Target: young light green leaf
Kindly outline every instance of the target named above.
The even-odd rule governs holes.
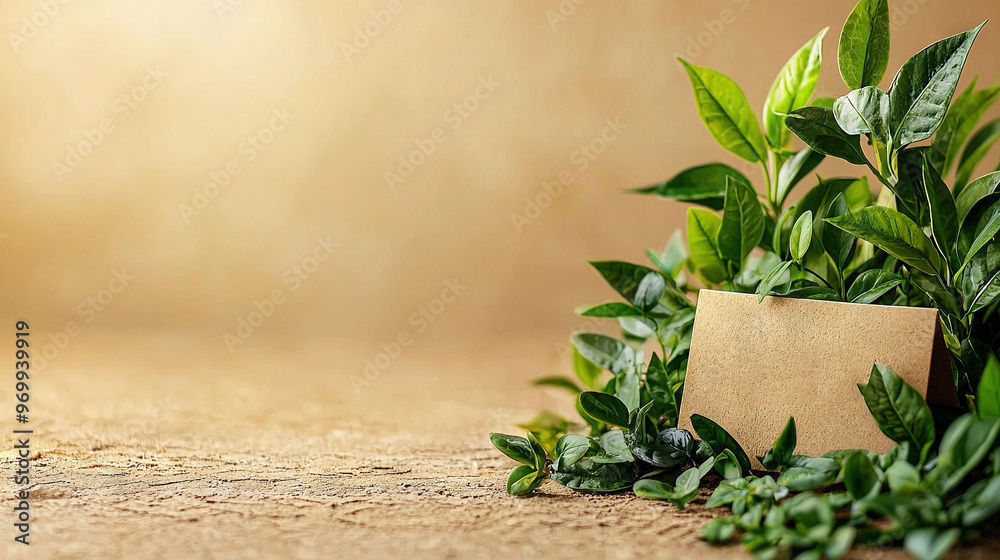
[[[580,313],[581,316],[590,317],[608,318],[629,317],[642,317],[642,312],[629,304],[618,302],[612,302],[591,307]]]
[[[956,88],[969,51],[984,23],[969,31],[955,35],[931,45],[910,58],[900,69],[894,79],[888,93],[890,101],[889,123],[893,136],[893,145],[898,148],[929,138],[942,122]]]
[[[763,213],[755,191],[747,185],[729,180],[727,187],[721,227],[718,234],[718,246],[721,257],[730,261],[741,267],[747,256],[760,242],[764,235],[765,223]]]
[[[807,147],[797,153],[787,160],[781,167],[778,174],[774,200],[778,207],[782,207],[791,190],[803,179],[807,176],[825,159],[825,155]]]
[[[806,107],[793,112],[786,117],[785,125],[813,150],[823,154],[840,158],[857,165],[865,165],[867,161],[866,157],[860,146],[860,137],[856,135],[849,135],[841,129],[834,116],[832,109],[813,107]]]
[[[927,474],[927,481],[935,491],[942,495],[946,494],[963,482],[970,472],[978,466],[992,449],[1000,431],[1000,419],[979,419],[975,414],[967,413],[950,424],[941,440],[936,466]]]
[[[635,362],[635,352],[629,345],[622,341],[605,335],[593,333],[577,333],[571,336],[571,342],[578,352],[585,358],[596,365],[609,370],[616,375],[634,366]]]
[[[885,73],[888,63],[890,40],[890,28],[888,0],[860,0],[848,17],[842,31],[838,48],[838,60],[840,72],[845,84],[852,89],[878,85]]]
[[[958,161],[959,167],[956,173],[955,186],[956,196],[968,182],[978,164],[1000,138],[1000,118],[991,121],[982,127],[972,136]]]
[[[1000,419],[1000,364],[994,354],[990,354],[986,366],[979,383],[976,400],[976,411],[979,417],[983,419]]]
[[[790,235],[790,255],[795,262],[801,263],[805,257],[811,244],[813,228],[813,214],[811,210],[806,210],[795,222]]]
[[[665,274],[676,279],[682,271],[688,256],[687,246],[680,229],[674,231],[667,243],[662,253],[658,254],[648,249],[647,254],[657,267]],[[719,207],[721,210],[721,199]]]
[[[960,528],[944,529],[936,527],[921,527],[907,534],[904,540],[905,549],[918,560],[937,560],[953,547],[961,533]]]
[[[925,152],[925,162],[923,168],[923,179],[925,199],[928,205],[934,244],[937,246],[939,253],[943,256],[949,255],[958,235],[959,224],[955,201],[950,190],[941,178],[938,172],[929,161]]]
[[[914,267],[929,274],[936,274],[940,266],[940,258],[932,242],[912,220],[899,212],[885,207],[872,206],[834,218],[825,220],[830,224],[869,242],[893,256]]]
[[[775,288],[789,282],[789,277],[786,273],[792,262],[790,261],[785,261],[774,267],[761,281],[757,286],[756,293],[758,296],[758,301],[761,303],[766,296],[775,294]]]
[[[687,214],[688,240],[691,262],[694,268],[699,271],[706,280],[713,283],[719,283],[726,279],[728,275],[726,267],[720,255],[717,240],[722,224],[722,218],[710,211],[696,208],[689,208]]]
[[[767,152],[758,122],[743,92],[733,80],[721,73],[714,70],[693,65],[682,59],[679,59],[689,76],[694,92],[698,114],[718,143],[738,156],[752,163],[765,160]]]
[[[591,417],[604,423],[624,428],[628,426],[629,416],[629,411],[625,403],[613,395],[591,391],[580,394],[580,403],[585,412]]]
[[[866,304],[872,303],[886,293],[903,283],[903,278],[898,275],[879,269],[863,271],[855,280],[848,291],[847,298],[851,303]]]
[[[572,362],[575,373],[580,380],[586,386],[593,389],[597,387],[597,380],[602,372],[602,368],[585,358],[577,349],[575,345],[572,346]]]
[[[522,437],[496,433],[490,433],[490,439],[493,445],[503,454],[516,461],[529,465],[534,465],[534,455],[528,440]]]
[[[964,227],[964,223],[965,219],[974,206],[983,198],[997,192],[998,186],[1000,186],[1000,172],[993,172],[977,179],[962,189],[955,202],[959,223]]]
[[[958,158],[959,152],[967,139],[984,114],[997,99],[1000,94],[1000,86],[981,90],[975,90],[976,81],[975,77],[966,90],[956,98],[947,112],[942,124],[934,135],[930,155],[930,160],[940,172],[942,176],[946,175]]]
[[[793,111],[807,106],[815,90],[822,63],[822,41],[828,30],[824,28],[793,55],[779,72],[766,98],[762,116],[767,140],[773,150],[779,150],[786,145],[789,135],[784,125],[784,116]]]
[[[919,449],[925,449],[933,443],[935,437],[934,422],[929,408],[920,393],[904,381],[891,369],[881,364],[876,363],[873,368],[867,385],[859,384],[866,403],[881,431],[888,437],[897,443],[907,441],[913,443]]]
[[[711,446],[713,451],[717,455],[722,453],[727,449],[732,451],[743,472],[750,472],[750,460],[746,453],[736,440],[724,429],[713,421],[708,418],[694,413],[691,417],[692,425],[699,437]]]
[[[850,135],[868,134],[883,144],[887,144],[889,140],[889,133],[887,125],[889,106],[888,96],[876,87],[872,86],[866,86],[860,89],[856,89],[837,99],[833,107],[834,115],[841,129]]]
[[[727,179],[731,179],[749,185],[750,181],[741,173],[729,166],[721,163],[712,163],[686,169],[665,182],[632,191],[641,194],[652,194],[674,199],[683,202],[696,203],[717,210],[722,210]]]

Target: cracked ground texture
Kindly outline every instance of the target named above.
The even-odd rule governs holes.
[[[8,559],[341,558],[653,558],[702,559],[747,557],[738,547],[712,548],[697,538],[704,522],[722,512],[704,508],[705,492],[686,510],[626,494],[586,496],[549,482],[529,499],[506,496],[504,482],[512,463],[490,447],[489,431],[519,432],[514,425],[544,407],[572,414],[562,393],[531,388],[526,381],[560,368],[557,358],[542,366],[507,354],[497,355],[473,348],[442,358],[442,352],[416,348],[357,393],[351,384],[357,348],[306,348],[289,344],[286,354],[270,354],[249,349],[235,358],[192,361],[183,345],[167,339],[154,349],[136,344],[127,352],[104,347],[94,340],[33,377],[32,544],[28,547],[12,542],[13,484],[5,474],[1,503],[7,536],[0,549]],[[990,542],[953,552],[952,558],[997,558],[1000,546]],[[907,558],[901,550],[854,549],[852,558]],[[504,346],[526,348],[524,356],[553,354],[551,346],[532,341],[512,341]],[[14,470],[13,438],[6,435],[1,456],[5,473]],[[2,402],[13,402],[9,387],[3,387]]]

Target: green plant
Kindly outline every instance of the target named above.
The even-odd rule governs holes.
[[[1000,228],[1000,169],[971,181],[974,170],[1000,136],[1000,119],[975,128],[1000,93],[1000,88],[977,89],[976,79],[952,101],[969,51],[982,26],[935,43],[904,62],[886,92],[878,88],[888,63],[889,28],[887,0],[860,0],[842,28],[838,53],[840,73],[851,91],[837,99],[813,97],[822,64],[823,30],[805,43],[781,69],[767,97],[760,123],[738,84],[720,72],[681,61],[691,81],[698,112],[712,136],[731,153],[760,167],[763,187],[758,191],[744,174],[720,162],[688,168],[665,182],[634,191],[688,202],[687,243],[676,232],[662,252],[647,251],[653,267],[614,261],[590,263],[624,300],[585,308],[581,315],[618,320],[622,338],[590,333],[572,335],[575,378],[555,377],[537,383],[570,390],[589,434],[570,433],[571,422],[547,411],[526,426],[528,438],[492,435],[498,449],[522,464],[511,473],[508,492],[528,494],[549,478],[579,491],[615,491],[631,488],[638,496],[667,500],[682,508],[696,497],[702,479],[722,477],[707,506],[730,506],[734,516],[707,524],[705,539],[724,543],[737,536],[756,557],[768,558],[794,551],[802,558],[839,557],[853,545],[901,542],[918,558],[935,558],[995,516],[1000,508],[1000,447],[1000,371],[995,356],[1000,343],[1000,246],[994,240]],[[698,439],[677,427],[698,287],[786,297],[938,308],[958,387],[970,412],[953,420],[938,439],[934,419],[922,397],[889,369],[875,364],[869,383],[859,386],[877,425],[899,445],[884,455],[855,450],[835,451],[818,458],[794,456],[796,429],[792,419],[768,453],[758,459],[768,473],[753,473],[748,455],[724,429],[705,417],[691,418]],[[822,179],[787,208],[790,195],[829,156],[863,167],[881,190],[873,198],[867,177]],[[645,360],[646,341],[655,341],[656,350]],[[789,149],[794,135],[805,144],[800,150]]]

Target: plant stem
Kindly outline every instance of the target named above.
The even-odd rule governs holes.
[[[796,267],[801,271],[807,272],[822,282],[828,287],[832,290],[839,293],[838,290],[823,277],[817,273],[805,266],[800,263],[793,261]]]

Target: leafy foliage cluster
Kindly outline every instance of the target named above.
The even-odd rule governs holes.
[[[571,422],[546,411],[524,426],[527,438],[492,433],[493,445],[520,464],[509,475],[507,491],[516,495],[531,493],[549,478],[577,491],[609,492],[630,489],[641,497],[670,501],[681,509],[697,497],[702,480],[722,478],[706,505],[731,508],[732,515],[709,522],[703,538],[716,544],[738,539],[759,559],[796,554],[802,559],[842,556],[854,544],[883,545],[900,542],[917,558],[937,558],[961,539],[972,539],[1000,513],[1000,367],[995,356],[1000,344],[1000,244],[1000,168],[972,181],[975,170],[1000,137],[1000,119],[978,124],[1000,94],[1000,86],[978,90],[976,80],[955,98],[961,71],[982,25],[931,45],[903,63],[887,91],[877,88],[887,68],[889,48],[888,0],[860,0],[843,26],[838,51],[840,74],[851,91],[840,98],[813,98],[822,63],[823,29],[787,60],[767,96],[760,122],[737,83],[722,73],[681,61],[690,79],[699,115],[714,138],[727,150],[761,168],[764,188],[758,191],[744,174],[720,162],[690,168],[662,183],[635,191],[695,204],[687,212],[687,243],[677,231],[662,252],[647,251],[653,267],[616,261],[590,263],[624,300],[586,308],[581,315],[618,320],[622,338],[582,332],[572,336],[575,379],[554,376],[537,382],[570,390],[589,434],[571,433]],[[875,363],[868,384],[858,385],[877,425],[897,446],[884,455],[862,450],[840,450],[816,458],[795,455],[796,433],[793,418],[760,462],[766,471],[751,471],[751,459],[730,434],[706,417],[690,418],[696,434],[677,428],[698,286],[755,294],[869,304],[937,307],[958,390],[968,411],[935,417],[919,393],[888,368]],[[822,179],[787,208],[788,195],[829,156],[864,167],[880,182],[880,194],[873,199],[867,177]],[[659,349],[646,361],[643,349],[652,340]],[[806,145],[798,151],[789,149],[794,134]]]

